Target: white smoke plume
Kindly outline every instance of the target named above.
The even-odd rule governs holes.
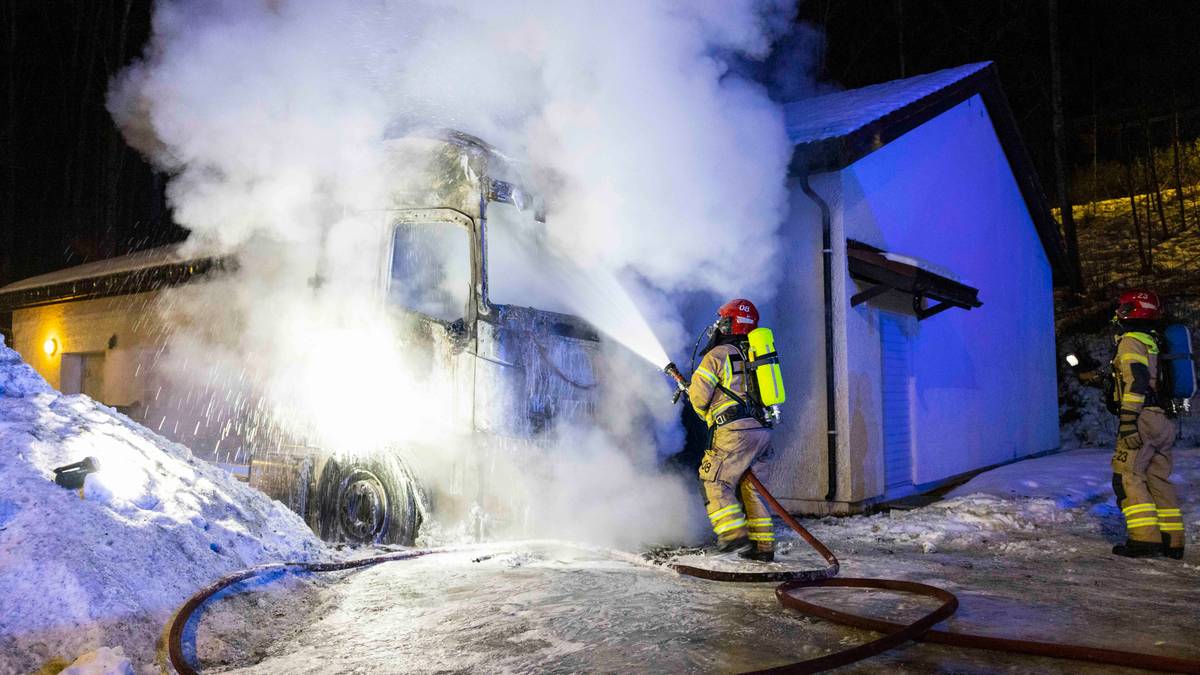
[[[195,249],[238,253],[242,268],[218,288],[178,294],[169,311],[190,317],[171,347],[172,360],[220,368],[225,379],[249,367],[258,389],[282,396],[327,438],[359,444],[382,444],[414,421],[387,410],[426,411],[440,399],[396,390],[413,366],[402,358],[367,359],[397,340],[383,321],[368,320],[378,261],[363,259],[396,177],[383,142],[418,129],[453,128],[484,139],[525,164],[531,182],[547,201],[549,244],[596,274],[622,278],[633,297],[585,298],[572,310],[645,354],[648,333],[641,315],[650,315],[659,338],[677,352],[688,341],[669,294],[693,290],[722,296],[771,294],[776,230],[786,211],[786,168],[790,157],[781,108],[768,98],[765,88],[730,71],[725,58],[762,59],[794,20],[791,0],[663,0],[480,2],[469,0],[159,0],[146,56],[114,80],[108,106],[130,142],[172,175],[168,195],[177,221],[191,231]],[[660,426],[675,423],[665,382],[656,408],[643,393],[626,402],[627,417]],[[223,354],[194,335],[215,311],[234,316]],[[622,465],[642,467],[656,456],[654,435],[642,432],[642,445],[622,449]],[[352,403],[380,395],[380,410],[365,409],[373,422],[359,425]],[[646,368],[629,381],[652,383],[658,375]],[[592,452],[586,462],[593,474],[599,457]]]

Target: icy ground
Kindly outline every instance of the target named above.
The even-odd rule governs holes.
[[[65,396],[55,391],[0,340],[0,674],[57,671],[79,659],[69,674],[155,672],[156,641],[174,609],[199,588],[232,571],[282,559],[310,559],[327,551],[298,516],[215,467],[192,457],[187,448],[169,442],[113,410],[81,395]],[[82,494],[54,485],[52,469],[90,457],[98,459],[100,471],[87,477]]]
[[[207,607],[190,642],[207,670],[244,673],[553,672],[732,672],[775,666],[864,642],[871,635],[799,616],[777,605],[772,584],[742,585],[688,579],[629,554],[558,543],[495,543],[342,574],[265,579],[232,591]],[[1110,493],[1107,449],[1085,449],[1011,465],[979,476],[933,506],[866,516],[820,519],[806,524],[843,559],[842,575],[909,579],[939,585],[959,595],[962,606],[949,627],[1001,636],[1077,643],[1200,659],[1200,551],[1189,550],[1185,560],[1130,560],[1109,556],[1108,549],[1121,535],[1121,520]],[[925,645],[910,645],[851,668],[850,672],[991,672],[1116,673],[1115,668]],[[927,603],[887,594],[832,590],[809,594],[823,602],[897,618],[914,616]],[[1200,448],[1178,449],[1176,480],[1187,489],[1183,512],[1192,537],[1200,525],[1200,502],[1194,489],[1200,477]],[[820,567],[820,561],[798,538],[786,537],[784,564],[802,568]]]

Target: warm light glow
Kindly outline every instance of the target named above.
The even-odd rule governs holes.
[[[53,338],[47,338],[43,345],[43,350],[47,356],[54,356],[58,351],[59,345],[57,339]]]
[[[1075,354],[1068,354],[1066,357],[1066,361],[1070,367],[1074,367],[1078,366],[1080,362],[1078,358]]]

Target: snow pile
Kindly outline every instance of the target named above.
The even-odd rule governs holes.
[[[825,541],[867,544],[890,544],[913,547],[925,553],[931,553],[946,549],[967,549],[988,545],[1010,553],[1026,547],[1022,541],[1007,542],[1016,533],[1031,533],[1051,523],[1068,523],[1080,516],[1077,512],[1061,509],[1053,499],[1039,498],[1019,501],[981,494],[951,499],[911,511],[894,510],[864,517],[840,519],[826,518],[820,527],[813,528],[814,534]]]
[[[88,397],[59,395],[0,340],[0,673],[30,672],[48,665],[62,668],[81,654],[104,647],[120,647],[138,669],[153,669],[156,639],[174,609],[200,587],[233,570],[277,560],[308,560],[322,555],[324,548],[298,516],[216,468],[192,457],[187,448],[167,441]],[[54,485],[52,469],[91,456],[99,462],[100,471],[87,477],[83,494]],[[97,653],[93,661],[113,661],[114,653]]]
[[[925,553],[986,547],[997,552],[1035,554],[1053,545],[1051,541],[1041,541],[1041,531],[1054,526],[1088,526],[1116,514],[1111,487],[1110,450],[1105,448],[1077,450],[1015,463],[986,472],[949,492],[946,499],[922,508],[905,511],[895,510],[859,518],[825,519],[813,531],[827,541],[914,548]],[[1190,455],[1180,461],[1191,462]]]
[[[1059,358],[1060,438],[1064,447],[1071,448],[1086,446],[1111,446],[1115,443],[1116,419],[1106,408],[1100,377],[1107,373],[1115,348],[1111,333],[1081,333],[1064,337],[1060,340],[1062,354],[1074,353],[1083,360],[1082,367],[1092,369],[1089,374],[1090,380],[1086,383],[1072,369],[1063,367],[1065,362]]]

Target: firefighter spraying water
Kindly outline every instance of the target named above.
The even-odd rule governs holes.
[[[709,340],[699,365],[695,367],[691,381],[687,381],[673,362],[663,369],[677,384],[675,400],[686,394],[696,414],[705,420],[710,430],[710,440],[699,469],[699,476],[703,484],[707,511],[720,553],[734,552],[746,559],[769,562],[774,560],[775,537],[770,513],[755,481],[749,479],[750,471],[759,476],[766,475],[769,459],[773,452],[770,445],[771,429],[780,419],[779,405],[784,402],[785,396],[778,356],[770,329],[758,327],[759,312],[751,301],[738,298],[719,308],[717,321],[708,329]]]

